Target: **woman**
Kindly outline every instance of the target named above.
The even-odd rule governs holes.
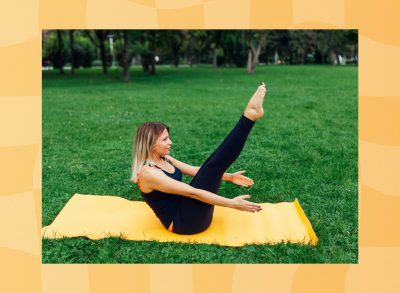
[[[194,167],[179,161],[169,155],[172,142],[169,136],[169,128],[164,124],[157,122],[148,122],[141,125],[137,131],[135,139],[131,181],[137,183],[144,198],[166,229],[178,234],[194,234],[199,233],[207,229],[211,223],[215,205],[251,212],[261,211],[261,206],[246,200],[251,195],[241,195],[231,199],[216,195],[222,180],[227,180],[239,185],[247,186],[254,184],[252,180],[242,175],[243,171],[230,174],[224,173],[239,155],[255,122],[263,116],[263,103],[266,90],[266,85],[262,82],[250,100],[240,120],[218,148],[200,167]],[[181,182],[183,173],[194,177],[189,185]]]

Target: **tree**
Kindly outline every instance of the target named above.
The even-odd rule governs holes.
[[[314,54],[316,50],[316,32],[313,30],[290,30],[289,33],[290,38],[289,45],[292,48],[291,53],[291,59],[292,63],[299,64],[304,64],[307,60],[307,54]]]
[[[265,31],[260,30],[258,31],[245,31],[245,36],[248,48],[247,70],[248,73],[251,74],[255,72],[255,68],[259,61],[259,56],[266,43],[266,38],[267,32]]]
[[[221,35],[221,39],[222,57],[224,63],[229,65],[233,64],[239,67],[243,67],[246,65],[247,51],[247,47],[246,42],[244,36],[244,32],[239,30],[225,30],[227,31],[222,31]]]
[[[156,48],[157,32],[154,30],[148,30],[144,35],[144,37],[147,42],[149,51],[144,55],[144,59],[146,64],[148,68],[147,72],[151,75],[152,75],[156,74],[155,61],[155,52]]]
[[[63,66],[65,65],[65,60],[63,50],[63,45],[62,34],[61,30],[57,30],[57,41],[58,45],[57,50],[55,61],[54,63],[55,67],[60,69],[60,73],[63,74],[64,74]]]
[[[92,63],[96,56],[96,49],[95,47],[85,33],[79,30],[70,30],[68,32],[69,38],[69,42],[68,47],[69,47],[67,59],[71,64],[71,74],[74,74],[75,69],[77,69],[81,67],[88,68],[92,66]]]
[[[269,63],[278,63],[285,62],[283,63],[289,62],[288,57],[290,55],[289,38],[289,34],[288,30],[269,30],[266,32],[268,41],[260,54],[259,59],[260,62]]]
[[[183,48],[186,60],[191,67],[193,63],[197,63],[209,57],[210,47],[210,37],[207,31],[201,30],[183,30],[184,37]]]
[[[223,64],[223,50],[221,45],[222,39],[222,32],[224,31],[218,30],[209,30],[211,31],[207,31],[208,35],[208,39],[209,45],[212,55],[212,61],[213,67],[217,67]]]
[[[123,34],[124,41],[123,58],[124,77],[124,81],[127,82],[131,81],[130,80],[129,69],[130,65],[129,50],[129,44],[128,31],[124,29]]]
[[[356,30],[347,30],[345,36],[346,40],[346,44],[348,48],[348,50],[350,54],[354,60],[355,64],[358,64],[358,34]]]
[[[140,61],[142,65],[143,71],[151,75],[156,74],[156,69],[155,58],[156,50],[159,48],[158,39],[160,35],[160,32],[153,30],[133,30],[135,31],[130,31],[130,35],[132,40],[130,43],[132,56],[133,58],[133,54],[140,55]]]
[[[330,31],[328,30],[317,30],[316,33],[316,58],[315,62],[319,64],[325,64],[328,60],[329,56],[328,56],[330,48]]]
[[[98,48],[100,52],[100,57],[102,65],[102,69],[104,75],[108,73],[108,61],[107,63],[108,56],[105,44],[107,35],[109,33],[105,30],[95,30],[91,31],[87,30],[89,31],[85,31],[85,35],[90,39],[94,46]]]
[[[75,64],[75,60],[74,43],[74,30],[69,30],[70,47],[71,61],[71,75],[74,75]]]
[[[178,68],[180,59],[182,46],[184,37],[182,30],[167,30],[169,31],[165,31],[161,34],[159,34],[158,38],[161,42],[160,41],[158,49],[159,48],[163,51],[167,51],[171,58],[172,63],[176,68],[177,66]]]
[[[340,65],[340,60],[339,55],[344,55],[344,50],[345,35],[343,30],[335,30],[331,32],[330,37],[330,47],[332,54],[335,58],[336,60],[336,64]]]

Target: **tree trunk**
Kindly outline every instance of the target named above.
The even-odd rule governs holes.
[[[252,52],[251,48],[249,48],[248,53],[247,69],[247,73],[250,74],[254,73],[254,71],[252,65],[252,61],[253,57],[252,56],[253,52]]]
[[[278,62],[279,58],[279,55],[277,50],[275,50],[274,55],[274,64],[278,64],[279,60]]]
[[[261,52],[261,48],[263,47],[264,43],[262,40],[259,40],[257,47],[256,49],[252,41],[249,42],[248,65],[247,66],[247,72],[250,74],[254,73],[255,71],[256,66],[259,62],[259,56]]]
[[[62,58],[62,38],[61,31],[59,30],[57,30],[58,49],[57,53],[58,57],[58,61],[60,69],[60,73],[63,74],[64,74]]]
[[[125,30],[123,31],[124,39],[124,45],[123,58],[124,76],[124,80],[125,82],[129,82],[130,81],[129,68],[129,60],[128,41],[128,34],[127,30]]]
[[[179,65],[179,56],[177,53],[174,57],[174,67],[178,67]]]
[[[99,41],[100,57],[101,57],[103,74],[107,74],[108,72],[108,67],[106,57],[106,52],[104,43],[105,41],[105,34],[104,30],[99,30],[95,32],[97,36]]]
[[[108,69],[106,57],[106,53],[104,44],[106,37],[106,31],[104,30],[94,30],[94,32],[98,42],[96,42],[94,38],[91,35],[90,31],[85,31],[86,33],[86,35],[96,47],[100,49],[100,56],[102,63],[103,73],[108,73]]]
[[[150,67],[149,74],[151,75],[155,75],[156,73],[156,63],[155,59],[156,45],[157,34],[156,31],[152,30],[150,32],[150,51],[151,49],[150,56],[150,61],[149,59]]]
[[[173,46],[172,49],[173,59],[173,63],[174,67],[178,67],[179,65],[179,46]]]
[[[75,61],[74,44],[74,30],[70,30],[69,32],[70,42],[71,61],[71,72],[70,70],[71,75],[74,75],[75,71]]]
[[[258,45],[257,50],[256,48],[255,52],[252,64],[253,64],[254,69],[255,71],[255,67],[259,62],[259,57],[261,50],[262,45],[261,42]]]
[[[338,52],[335,52],[336,57],[336,61],[337,65],[341,65]]]
[[[217,60],[217,54],[216,50],[214,50],[213,55],[213,67],[217,68],[218,67]]]
[[[149,72],[149,68],[150,64],[149,63],[149,59],[148,54],[142,54],[141,56],[141,60],[142,68],[144,72]]]
[[[149,70],[150,68],[149,73],[150,75],[154,75],[156,74],[155,65],[155,57],[153,53],[151,53],[150,56],[150,66]]]

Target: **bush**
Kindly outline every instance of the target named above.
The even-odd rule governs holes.
[[[76,69],[77,68],[82,67],[87,68],[91,67],[93,61],[96,57],[96,48],[89,39],[80,35],[76,36],[75,37],[74,48],[75,60],[74,64]]]
[[[58,48],[58,44],[57,33],[55,32],[49,35],[47,39],[45,41],[43,45],[42,56],[42,60],[49,60],[50,62],[54,67],[54,68],[58,69],[64,66],[67,60],[69,54],[68,49],[68,44],[66,38],[65,39],[66,34],[62,31],[61,30],[62,39],[61,48],[61,52],[59,52]]]
[[[95,67],[102,67],[102,61],[98,59],[94,60],[93,59],[92,66]]]
[[[54,33],[49,34],[43,45],[42,58],[44,60],[49,60],[53,64],[55,68],[59,68],[65,66],[67,62],[72,62],[71,54],[70,49],[70,40],[68,35],[65,31],[61,31],[62,38],[61,53],[59,53],[58,44],[57,34],[54,30]],[[89,39],[80,34],[78,30],[74,35],[74,44],[73,48],[74,54],[74,67],[77,68],[83,67],[86,68],[91,67],[94,59],[96,59],[97,52],[96,48]]]

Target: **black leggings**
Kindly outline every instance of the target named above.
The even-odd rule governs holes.
[[[242,115],[242,116],[234,128],[216,150],[203,164],[191,182],[190,185],[196,188],[206,190],[213,193],[217,193],[224,173],[239,155],[243,148],[247,138],[255,122]],[[205,230],[210,226],[213,216],[214,206],[188,197],[182,197],[179,209],[173,221],[173,232],[179,234],[184,234],[186,235],[199,233]]]

